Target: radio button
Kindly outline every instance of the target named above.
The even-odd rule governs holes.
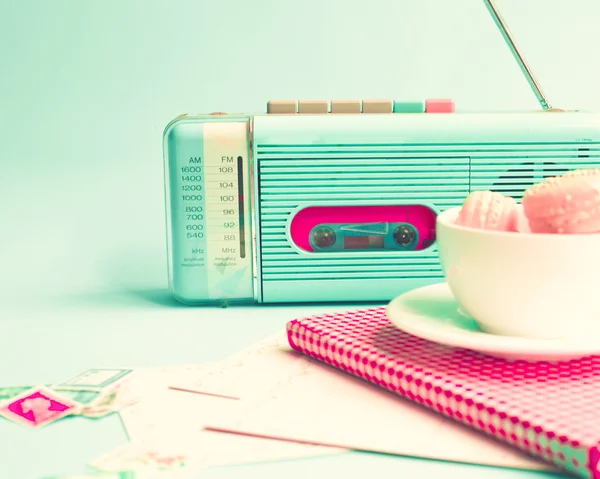
[[[426,113],[452,113],[455,111],[455,107],[454,100],[450,99],[427,99],[425,109]]]
[[[329,113],[329,102],[326,100],[298,100],[298,113],[303,114],[325,114]]]
[[[296,100],[272,100],[267,103],[267,113],[272,114],[294,114],[297,112],[296,107]]]
[[[363,100],[362,105],[363,103],[362,113],[393,113],[393,100]]]
[[[425,101],[394,101],[394,113],[421,113],[425,112]]]
[[[361,114],[361,100],[331,100],[331,114]]]

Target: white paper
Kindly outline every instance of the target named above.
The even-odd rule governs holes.
[[[163,454],[186,456],[186,466],[177,472],[179,478],[207,467],[292,459],[337,454],[344,451],[343,449],[250,437],[205,430],[204,426],[209,420],[228,416],[238,400],[184,392],[168,389],[167,385],[172,374],[176,372],[172,369],[168,371],[161,370],[140,372],[129,384],[132,391],[144,391],[143,398],[135,404],[122,410],[120,414],[131,443],[116,450],[92,465],[103,470],[113,471],[131,468],[140,462],[140,457],[152,449]],[[144,465],[144,473],[153,477],[148,465]],[[156,477],[164,477],[164,472],[155,472]],[[186,367],[188,371],[193,369],[196,373],[200,368]]]
[[[235,405],[236,413],[228,415],[222,415],[208,422],[208,427],[220,430],[345,448],[484,465],[535,470],[552,470],[550,466],[529,457],[517,450],[384,390],[326,365],[314,363],[304,369],[304,374],[295,376],[286,382],[279,382],[261,396],[242,400]],[[279,364],[273,364],[271,368],[278,368]]]
[[[280,381],[286,381],[298,374],[302,374],[305,368],[314,361],[290,348],[286,334],[283,332],[267,338],[236,354],[205,369],[186,372],[175,372],[169,380],[169,386],[180,390],[238,398],[260,394]]]

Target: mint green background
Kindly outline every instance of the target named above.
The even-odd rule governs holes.
[[[530,109],[539,107],[481,2],[477,0],[303,0],[213,0],[147,1],[119,0],[5,0],[0,3],[0,321],[0,386],[58,381],[92,367],[149,366],[195,363],[222,358],[281,328],[295,316],[337,309],[341,306],[276,307],[220,310],[179,308],[165,295],[166,279],[161,133],[166,123],[179,113],[221,110],[261,112],[270,98],[366,98],[423,99],[429,97],[453,97],[459,109]],[[600,110],[598,83],[600,71],[600,4],[595,0],[496,0],[555,107]],[[0,476],[27,479],[48,475],[81,472],[83,465],[127,440],[116,416],[97,421],[67,420],[35,432],[0,420]],[[205,478],[338,476],[355,477],[379,473],[405,477],[546,477],[542,475],[373,455],[346,454],[340,457],[251,467],[214,469]]]

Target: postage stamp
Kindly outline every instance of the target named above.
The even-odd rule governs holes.
[[[134,371],[130,369],[90,369],[67,381],[57,384],[56,387],[62,389],[68,389],[66,388],[83,390],[84,389],[100,391],[119,382],[128,375]]]
[[[141,477],[153,477],[151,479],[180,477],[181,472],[189,469],[190,464],[185,453],[177,452],[178,448],[171,443],[170,450],[160,453],[158,449],[165,449],[166,446],[158,447],[152,447],[146,444],[137,444],[129,443],[116,449],[102,457],[90,463],[90,466],[101,471],[116,471],[129,470],[134,472]]]
[[[118,388],[116,388],[106,393],[101,395],[92,403],[84,407],[81,414],[85,417],[90,418],[101,418],[112,413],[117,411],[118,409],[115,404],[119,393]]]
[[[59,394],[44,386],[36,386],[12,398],[0,407],[0,414],[8,419],[23,425],[34,428],[40,427],[48,424],[68,415],[76,413],[78,409],[78,405],[70,399]]]
[[[75,402],[84,405],[88,405],[99,399],[101,396],[101,392],[84,389],[80,390],[68,388],[69,389],[61,389],[60,387],[52,388],[52,389],[61,395],[69,398]]]
[[[12,386],[8,387],[0,387],[0,402],[3,402],[19,395],[28,390],[32,389],[34,386]]]

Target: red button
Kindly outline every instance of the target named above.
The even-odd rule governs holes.
[[[454,100],[450,99],[426,99],[425,112],[428,113],[453,113],[455,110],[455,105]]]

